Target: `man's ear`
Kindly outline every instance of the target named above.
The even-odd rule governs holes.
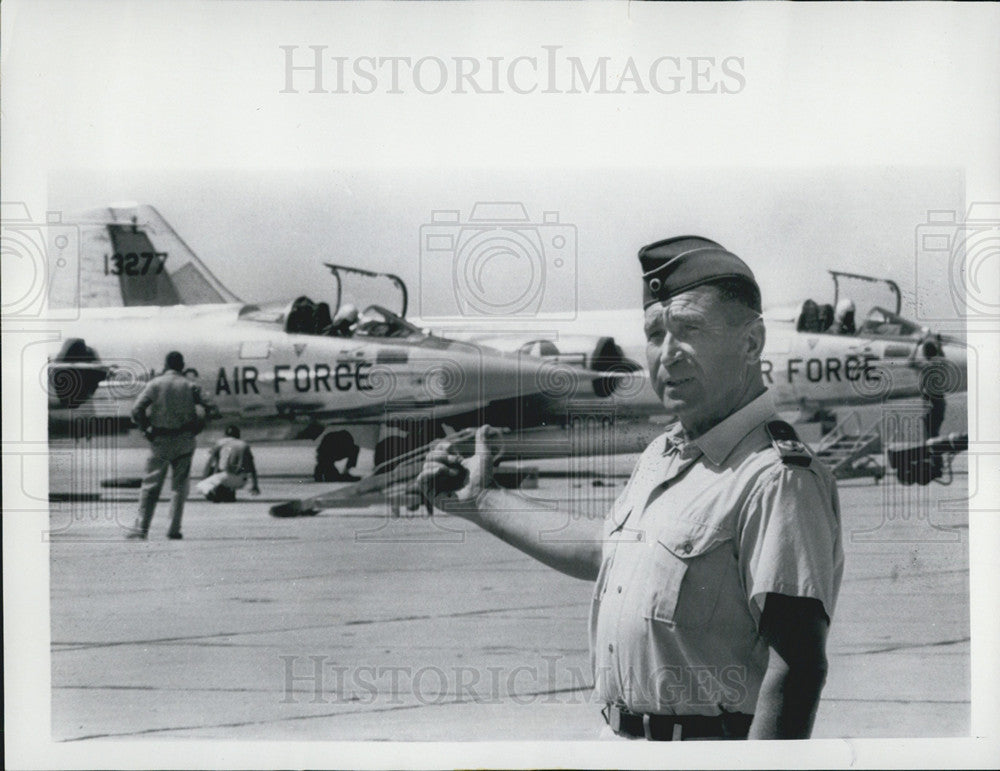
[[[766,331],[762,320],[759,318],[752,320],[748,326],[747,337],[747,356],[749,361],[756,362],[761,359],[766,339]]]

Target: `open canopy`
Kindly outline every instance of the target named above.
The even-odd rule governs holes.
[[[331,272],[335,282],[335,293],[331,311],[336,314],[342,303],[351,302],[361,307],[366,306],[387,309],[394,315],[400,318],[405,318],[408,307],[408,292],[404,281],[394,274],[377,272],[331,263],[324,263]]]
[[[421,339],[429,337],[422,330],[388,309],[378,305],[370,305],[361,312],[354,323],[342,327],[334,323],[329,304],[323,301],[316,302],[306,296],[300,296],[294,300],[262,304],[251,304],[243,306],[239,313],[239,319],[275,327],[287,333],[323,336],[411,339]]]

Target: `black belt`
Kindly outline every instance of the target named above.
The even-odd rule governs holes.
[[[623,708],[608,704],[602,711],[606,721],[616,734],[658,741],[680,740],[700,738],[746,739],[754,715],[736,712],[712,716],[682,716],[633,713]]]

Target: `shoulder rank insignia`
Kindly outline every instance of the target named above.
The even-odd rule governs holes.
[[[773,445],[779,454],[783,463],[801,467],[806,467],[810,466],[812,459],[808,449],[799,439],[794,429],[789,423],[779,420],[775,420],[766,423],[766,429]]]

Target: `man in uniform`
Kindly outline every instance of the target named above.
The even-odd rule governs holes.
[[[855,306],[852,300],[848,298],[841,298],[838,302],[834,314],[834,320],[833,324],[830,328],[830,332],[834,334],[850,335],[854,335],[856,331],[855,320]]]
[[[184,358],[178,351],[172,351],[166,355],[164,373],[149,381],[137,399],[132,411],[132,420],[145,434],[151,445],[151,454],[148,460],[140,494],[138,516],[128,538],[145,539],[169,467],[171,472],[172,494],[170,506],[171,518],[168,534],[169,539],[182,539],[181,524],[184,505],[188,491],[190,468],[195,445],[195,435],[200,432],[208,415],[213,409],[212,404],[204,398],[199,387],[184,376]],[[196,408],[199,404],[204,410],[204,417],[199,417]]]
[[[330,482],[357,481],[361,479],[350,472],[357,465],[360,449],[359,445],[355,442],[349,431],[339,429],[329,431],[323,435],[316,449],[316,463],[314,469],[314,480],[318,482]],[[335,463],[345,459],[344,469],[342,472],[336,467]]]
[[[547,564],[576,577],[596,580],[590,618],[590,638],[596,690],[610,733],[629,738],[668,740],[711,738],[807,738],[810,734],[826,672],[825,642],[842,575],[843,556],[836,486],[831,475],[778,417],[762,379],[760,359],[764,343],[759,289],[751,271],[740,259],[708,239],[682,235],[640,249],[650,383],[676,422],[644,451],[626,487],[602,522],[561,516],[492,485],[493,448],[488,427],[479,429],[475,455],[462,459],[445,440],[430,453],[418,481],[418,489],[441,509],[465,518]]]
[[[236,491],[243,488],[249,479],[252,483],[250,493],[255,496],[260,494],[257,472],[253,455],[248,443],[241,439],[240,429],[235,425],[228,425],[225,431],[225,437],[216,442],[209,454],[204,471],[202,481],[197,484],[197,490],[213,503],[234,502]]]
[[[356,328],[359,320],[359,314],[357,309],[353,304],[347,303],[338,309],[326,334],[334,336],[351,337]]]

